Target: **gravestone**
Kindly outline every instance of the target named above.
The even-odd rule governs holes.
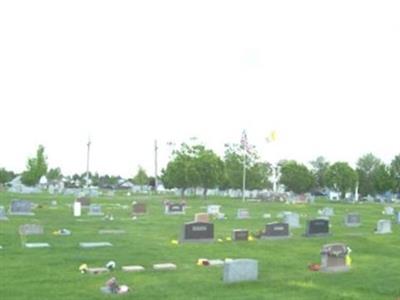
[[[240,219],[246,219],[250,218],[250,215],[248,209],[244,208],[239,208],[237,211],[237,218]]]
[[[111,243],[107,242],[82,242],[78,245],[82,248],[92,248],[107,247],[111,247],[112,245]]]
[[[357,227],[361,225],[361,219],[360,214],[356,213],[348,213],[345,217],[345,226],[350,227]]]
[[[299,228],[300,226],[300,218],[299,214],[295,213],[285,213],[283,217],[283,223],[288,223],[290,228]]]
[[[321,251],[321,266],[320,270],[323,272],[345,272],[350,269],[346,262],[346,257],[348,254],[348,248],[345,244],[339,243],[330,244],[324,245]]]
[[[289,228],[289,227],[288,223],[270,223],[266,225],[265,231],[261,234],[261,239],[275,239],[286,238],[290,237]]]
[[[13,200],[11,203],[10,214],[13,215],[31,216],[35,214],[31,211],[33,206],[33,205],[30,201],[24,200]]]
[[[90,205],[91,202],[89,197],[79,197],[74,201],[81,203],[82,208],[83,207],[86,207]]]
[[[322,209],[321,214],[322,216],[329,217],[334,216],[334,212],[333,208],[330,207],[326,207]]]
[[[249,237],[249,231],[245,229],[234,229],[232,233],[232,240],[237,241],[248,241]]]
[[[253,281],[258,279],[258,261],[251,259],[236,259],[234,260],[228,261],[224,263],[223,282],[226,283],[232,283],[246,281]]]
[[[80,217],[81,215],[81,206],[82,208],[81,202],[75,201],[73,207],[73,213],[74,217]]]
[[[38,224],[23,224],[25,225],[20,225],[19,229],[19,233],[22,235],[40,235],[44,234],[43,226]]]
[[[397,224],[400,224],[400,211],[396,211],[398,212],[395,212],[395,220]]]
[[[0,221],[8,220],[8,216],[7,218],[5,208],[4,206],[0,206]]]
[[[184,224],[182,237],[181,240],[183,242],[209,242],[213,241],[214,237],[214,224],[210,223],[202,222],[190,222],[185,224]]]
[[[393,215],[394,213],[394,208],[389,206],[387,207],[385,207],[384,210],[384,214],[387,215]]]
[[[329,220],[323,219],[312,219],[314,220],[309,220],[307,223],[305,235],[310,237],[313,236],[326,236],[330,234],[329,231]]]
[[[24,244],[26,248],[49,248],[50,246],[51,245],[47,243],[43,243],[37,242],[39,243],[26,243]]]
[[[176,270],[177,268],[177,266],[175,264],[171,263],[162,263],[160,264],[154,264],[153,267],[154,270],[162,271],[163,270]]]
[[[378,234],[387,234],[392,232],[391,227],[391,221],[389,220],[379,220],[377,223],[377,227],[375,233]]]
[[[139,203],[136,202],[132,203],[132,213],[135,215],[141,214],[145,214],[147,210],[146,204],[144,203]]]
[[[165,206],[165,214],[170,215],[176,215],[185,214],[185,207],[186,205],[182,203],[167,203]]]
[[[88,215],[91,216],[103,216],[104,214],[101,209],[101,205],[99,204],[91,204],[89,207],[89,211]]]
[[[209,217],[208,213],[196,213],[195,216],[195,220],[193,221],[197,222],[200,222],[209,223]]]
[[[220,207],[222,206],[218,205],[208,205],[207,208],[207,213],[213,215],[221,214],[220,213]]]

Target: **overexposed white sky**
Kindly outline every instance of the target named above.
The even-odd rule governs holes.
[[[90,171],[131,177],[135,174],[139,164],[154,175],[153,142],[159,140],[159,169],[165,166],[172,149],[166,142],[180,143],[194,136],[222,156],[224,143],[239,142],[242,129],[246,129],[250,143],[255,144],[264,160],[292,159],[307,162],[322,154],[331,162],[343,160],[353,164],[363,154],[371,152],[388,163],[400,151],[399,121],[400,80],[400,1],[320,1],[216,1],[153,1],[149,0],[137,1],[22,1],[0,1],[0,166],[19,172],[24,170],[28,156],[33,156],[39,143],[45,146],[50,167],[61,167],[64,174],[83,173],[86,167],[86,143],[89,135],[92,141]],[[272,129],[277,131],[278,139],[274,144],[266,144],[265,137]]]

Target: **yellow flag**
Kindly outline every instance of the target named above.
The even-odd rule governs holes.
[[[276,141],[277,137],[277,134],[275,130],[271,131],[269,135],[266,138],[266,140],[268,143]]]

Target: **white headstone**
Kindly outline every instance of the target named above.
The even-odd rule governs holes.
[[[207,213],[210,214],[214,215],[215,214],[219,214],[220,212],[220,207],[222,206],[218,205],[208,205],[207,208]]]
[[[252,281],[258,279],[258,261],[251,259],[236,259],[234,260],[225,262],[224,267],[223,282],[227,283],[231,283],[245,281]]]
[[[391,227],[391,221],[389,220],[379,220],[377,223],[377,228],[375,233],[380,234],[385,234],[390,233],[392,232]]]
[[[73,215],[76,217],[80,217],[81,215],[81,203],[76,201],[75,203],[74,201],[73,211]]]

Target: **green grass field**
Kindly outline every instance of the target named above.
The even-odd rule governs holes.
[[[73,218],[71,206],[73,197],[44,195],[18,195],[0,192],[0,204],[8,208],[12,198],[32,200],[43,207],[35,209],[35,217],[9,216],[9,221],[0,221],[0,244],[3,248],[0,252],[0,300],[39,300],[78,300],[119,298],[128,299],[263,299],[375,299],[398,299],[400,295],[400,225],[392,224],[393,234],[377,235],[373,233],[377,220],[390,217],[382,215],[383,206],[379,204],[365,204],[327,203],[321,200],[309,205],[290,205],[274,203],[244,203],[236,199],[211,198],[206,200],[199,198],[188,199],[188,208],[184,216],[165,216],[162,201],[167,197],[123,196],[92,198],[92,203],[100,203],[104,212],[114,214],[115,221],[107,221],[100,217],[89,217],[84,209],[81,218]],[[171,240],[178,239],[184,223],[193,219],[195,213],[204,211],[207,204],[222,204],[221,211],[229,217],[225,220],[215,220],[215,238],[226,239],[234,228],[245,228],[253,232],[262,229],[267,222],[278,221],[276,213],[286,210],[300,213],[302,228],[292,230],[292,238],[286,240],[237,242],[227,241],[202,244],[172,244]],[[222,279],[223,268],[196,266],[197,258],[219,259],[232,258],[251,258],[259,261],[259,281],[234,284],[223,284]],[[347,273],[329,274],[309,271],[307,267],[310,262],[319,263],[321,245],[333,242],[345,242],[352,248],[352,270]],[[331,218],[331,237],[303,238],[306,218],[317,217],[317,210],[329,205],[335,209],[335,216]],[[133,288],[129,294],[119,296],[102,294],[99,289],[110,276],[115,276],[119,282]],[[108,274],[91,275],[80,273],[78,269],[83,262],[92,267],[102,267],[111,259],[117,263],[117,269]],[[38,223],[44,226],[45,234],[40,236],[28,236],[22,240],[18,233],[19,224]],[[148,202],[148,213],[134,221],[130,218],[132,200]],[[346,212],[357,212],[361,214],[362,224],[359,228],[346,228],[343,224],[343,218]],[[81,249],[78,242],[90,242],[107,241],[113,243],[113,247],[93,249]],[[151,269],[152,264],[170,262],[177,264],[177,270],[158,272]],[[46,249],[27,249],[21,246],[24,240],[31,242],[48,242],[53,247]],[[122,265],[143,265],[147,270],[140,273],[126,273],[121,271]],[[248,220],[236,220],[236,209],[247,207],[252,217]],[[124,229],[127,233],[118,235],[98,235],[99,229]],[[51,232],[65,227],[73,232],[71,236],[56,236]],[[51,210],[49,202],[55,198],[58,202],[58,208]],[[268,220],[262,218],[263,213],[270,213],[273,217]],[[116,204],[129,205],[127,210]]]

